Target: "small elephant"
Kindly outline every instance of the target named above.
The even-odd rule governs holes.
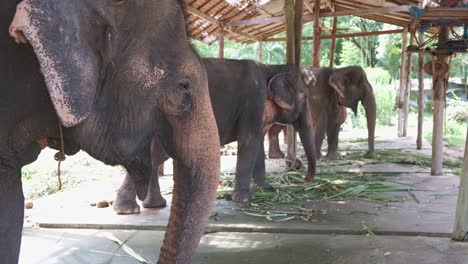
[[[365,72],[361,67],[354,66],[337,69],[331,68],[305,67],[301,68],[302,73],[306,75],[313,74],[316,79],[306,84],[309,90],[309,101],[314,128],[317,157],[321,157],[321,148],[326,130],[328,146],[328,150],[325,158],[333,160],[341,158],[341,156],[338,152],[338,140],[340,128],[346,119],[346,111],[345,107],[351,108],[356,115],[359,102],[363,103],[366,113],[368,131],[368,153],[374,152],[374,142],[376,118],[376,104],[372,86],[368,81]],[[279,149],[278,134],[281,128],[275,128],[269,131],[270,148],[269,153],[269,157],[281,157],[282,154]]]
[[[216,197],[220,161],[218,132],[210,100],[205,69],[200,59],[190,46],[186,35],[184,13],[181,1],[171,0],[146,1],[46,0],[0,1],[0,155],[0,263],[14,264],[18,262],[23,227],[24,203],[21,179],[21,168],[37,159],[42,147],[48,142],[51,147],[58,148],[62,134],[66,153],[72,154],[80,149],[109,165],[122,165],[133,180],[135,190],[139,197],[146,197],[151,171],[151,140],[156,137],[164,144],[164,151],[174,159],[175,165],[174,179],[175,183],[173,204],[165,238],[159,257],[159,264],[189,264],[203,234]],[[9,29],[12,39],[3,33]],[[59,124],[64,127],[60,134]]]
[[[247,60],[237,60],[203,59],[207,71],[210,95],[219,131],[219,137],[222,145],[235,141],[238,141],[238,155],[236,171],[236,184],[232,199],[237,202],[244,202],[250,200],[252,196],[249,190],[252,177],[257,185],[266,188],[270,187],[265,178],[264,135],[270,126],[276,123],[293,124],[298,129],[308,160],[308,169],[306,180],[313,180],[316,170],[315,147],[313,137],[309,106],[307,99],[307,90],[299,68],[291,65],[265,65]],[[114,209],[119,213],[130,213],[138,206],[135,201],[135,193],[131,185],[132,179],[127,177],[118,192],[114,204]],[[164,206],[165,202],[159,192],[157,168],[165,158],[156,154],[153,158],[153,175],[147,197],[142,206],[151,208]],[[160,148],[156,140],[154,149]]]

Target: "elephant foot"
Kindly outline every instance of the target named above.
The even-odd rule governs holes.
[[[281,159],[285,157],[284,153],[281,150],[277,149],[279,150],[274,150],[270,149],[268,155],[269,158],[272,159]]]
[[[314,180],[315,176],[316,175],[307,175],[304,179],[305,182],[312,182]]]
[[[343,158],[341,154],[337,152],[329,152],[324,158],[324,159],[329,160],[341,160]]]
[[[140,207],[136,202],[135,200],[122,200],[116,199],[113,204],[113,208],[116,213],[119,214],[124,215],[135,214],[139,214],[140,212]]]
[[[273,188],[264,178],[263,180],[259,180],[257,181],[256,179],[255,184],[259,187],[265,189],[269,189],[273,190]]]
[[[230,197],[232,201],[236,202],[237,203],[242,203],[247,202],[253,199],[254,197],[254,195],[248,191],[234,191],[231,197]]]
[[[286,160],[286,166],[291,169],[295,170],[299,170],[303,168],[304,168],[304,166],[300,160],[298,159],[296,159],[295,162],[289,161],[291,160]]]
[[[143,207],[146,208],[154,208],[152,209],[162,208],[166,207],[167,203],[165,199],[161,196],[159,196],[154,198],[152,197],[146,198],[142,203]]]

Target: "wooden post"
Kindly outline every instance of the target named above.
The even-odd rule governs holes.
[[[303,0],[285,0],[285,4],[284,8],[286,19],[286,34],[287,38],[286,57],[287,64],[293,64],[300,65],[301,57],[302,36],[303,16]],[[295,129],[292,125],[288,125],[287,128],[288,145],[287,158],[288,162],[286,163],[292,168],[298,167],[296,163],[297,154],[297,137]]]
[[[413,68],[412,61],[413,53],[409,52],[407,54],[407,65],[406,74],[405,95],[403,109],[404,109],[403,124],[403,137],[407,137],[408,123],[409,112],[410,104],[411,84],[411,80],[412,66]],[[414,45],[414,32],[411,32],[410,39],[410,45]]]
[[[219,28],[218,36],[219,44],[219,57],[220,59],[224,59],[224,29],[221,25]]]
[[[452,239],[458,241],[468,241],[468,131],[467,133],[465,147],[464,161],[463,166],[463,172],[460,181],[457,210],[456,215],[456,220],[453,234]]]
[[[295,48],[295,35],[294,37],[295,31],[295,14],[294,16],[295,11],[294,0],[285,0],[285,4],[284,9],[285,9],[286,31],[286,63],[289,64],[295,64],[295,54],[294,56]]]
[[[418,125],[417,140],[416,145],[417,143],[417,149],[420,150],[422,149],[423,125],[424,115],[425,104],[424,83],[424,52],[419,52],[418,63],[419,67],[418,72],[418,80],[419,84],[418,89]],[[419,44],[424,42],[424,34],[420,32],[418,35]]]
[[[294,50],[295,54],[294,58],[294,62],[297,66],[301,66],[301,61],[302,41],[303,17],[303,9],[304,5],[303,0],[295,0],[295,4],[294,23],[295,30],[294,37]]]
[[[258,43],[258,62],[262,63],[263,61],[263,42],[261,39]]]
[[[321,38],[320,17],[320,0],[315,0],[314,11],[314,21],[313,44],[313,55],[312,66],[316,67],[320,67],[320,58],[321,42]]]
[[[333,19],[332,36],[331,42],[330,57],[330,62],[329,67],[334,67],[335,52],[336,42],[337,23],[337,17],[334,17]]]
[[[443,159],[443,132],[444,116],[446,100],[446,88],[448,84],[448,75],[437,77],[439,76],[433,76],[433,88],[434,110],[433,128],[432,151],[432,158],[431,175],[442,175]],[[442,26],[439,36],[439,44],[445,42],[448,38],[449,30],[447,26]],[[442,62],[447,63],[447,55],[438,55],[433,57],[433,61],[435,59]]]
[[[402,53],[401,57],[400,74],[400,86],[399,90],[398,111],[398,136],[401,137],[404,135],[404,128],[403,121],[404,111],[403,106],[405,98],[405,85],[406,77],[405,79],[406,67],[406,54],[407,42],[408,28],[405,28],[402,34]]]

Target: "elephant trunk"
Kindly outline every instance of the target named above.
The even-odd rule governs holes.
[[[364,106],[366,113],[367,124],[368,130],[368,153],[373,153],[374,151],[375,125],[376,127],[376,104],[375,99],[372,88],[368,82],[367,84],[366,95],[362,102]]]
[[[208,88],[204,86],[199,98],[194,103],[194,111],[188,119],[170,122],[180,124],[174,131],[174,142],[178,156],[174,161],[174,187],[171,212],[163,246],[162,245],[158,264],[186,264],[191,263],[191,258],[194,253],[205,230],[210,214],[215,202],[220,170],[219,136],[208,93]]]
[[[313,130],[312,119],[309,104],[307,99],[304,108],[296,124],[296,127],[299,133],[301,141],[305,151],[308,162],[308,173],[305,179],[307,181],[312,181],[316,174],[316,149]]]

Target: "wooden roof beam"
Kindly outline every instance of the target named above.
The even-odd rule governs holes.
[[[380,14],[384,13],[403,12],[408,12],[411,6],[412,5],[401,5],[403,6],[388,7],[376,8],[358,9],[346,11],[339,11],[335,12],[323,13],[322,12],[321,17],[332,17],[347,16],[352,15],[357,16],[369,14]]]
[[[377,31],[373,32],[362,32],[356,33],[342,34],[338,34],[334,37],[336,38],[348,38],[355,37],[372,36],[377,35],[394,34],[398,34],[403,32],[403,29],[398,29],[394,30]],[[264,42],[273,42],[284,41],[287,39],[285,38],[267,38],[262,41]],[[321,36],[321,39],[330,39],[334,36]],[[312,37],[303,37],[303,40],[311,40],[314,38]]]
[[[209,15],[204,13],[201,11],[196,9],[189,6],[187,6],[186,9],[188,12],[196,16],[209,22],[219,26],[220,27],[225,27],[222,22],[217,20]],[[225,30],[233,34],[236,34],[241,36],[252,40],[257,41],[260,39],[256,37],[236,30],[227,29],[227,27]]]
[[[355,16],[387,13],[400,12],[408,12],[410,5],[406,5],[402,6],[391,7],[377,8],[371,8],[367,9],[339,11],[335,12],[321,13],[320,17],[333,17],[353,15]],[[225,25],[226,27],[243,26],[259,24],[282,23],[285,23],[285,17],[253,17],[255,18],[244,20],[227,22]],[[304,16],[304,20],[308,21],[312,19],[312,16]]]

